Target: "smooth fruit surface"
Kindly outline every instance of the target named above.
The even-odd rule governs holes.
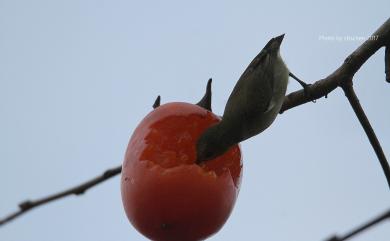
[[[127,148],[122,168],[121,188],[123,205],[128,218],[135,228],[141,233],[150,239],[157,241],[188,241],[203,240],[218,231],[227,220],[234,206],[239,191],[242,172],[241,152],[238,145],[233,146],[223,155],[200,165],[195,164],[196,152],[196,142],[205,129],[220,121],[219,117],[208,111],[196,105],[186,103],[176,102],[163,105],[155,109],[144,118],[133,133]]]

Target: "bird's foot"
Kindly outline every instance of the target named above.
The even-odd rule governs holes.
[[[311,97],[310,88],[311,84],[308,84],[301,80],[293,74],[290,71],[289,76],[292,77],[294,79],[303,87],[305,96],[310,99]],[[317,100],[312,100],[313,103],[317,102],[315,101]]]

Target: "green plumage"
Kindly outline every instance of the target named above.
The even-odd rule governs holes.
[[[239,79],[230,96],[226,105],[222,119],[220,123],[211,127],[204,132],[198,141],[197,146],[198,163],[215,157],[222,154],[226,151],[233,145],[256,135],[260,133],[270,126],[275,119],[283,103],[288,81],[289,71],[280,56],[279,48],[284,35],[271,39],[259,54],[252,61]]]

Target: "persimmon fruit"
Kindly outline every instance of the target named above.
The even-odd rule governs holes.
[[[126,214],[130,222],[138,231],[148,238],[155,241],[190,241],[203,240],[216,233],[224,224],[228,218],[234,206],[239,192],[242,173],[242,164],[241,151],[239,145],[234,145],[223,155],[199,165],[195,163],[196,159],[196,143],[201,134],[209,127],[219,122],[220,118],[211,112],[197,105],[179,102],[163,104],[151,112],[144,118],[135,130],[129,142],[122,167],[121,187],[122,199]]]

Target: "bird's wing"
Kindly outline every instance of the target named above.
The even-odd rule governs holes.
[[[229,98],[228,102],[226,106],[224,115],[229,112],[235,115],[239,114],[243,115],[247,118],[251,118],[253,115],[257,115],[265,112],[272,108],[276,104],[271,102],[274,90],[273,79],[272,81],[273,76],[262,68],[257,66],[263,57],[261,52],[251,63],[240,78],[233,90]]]

